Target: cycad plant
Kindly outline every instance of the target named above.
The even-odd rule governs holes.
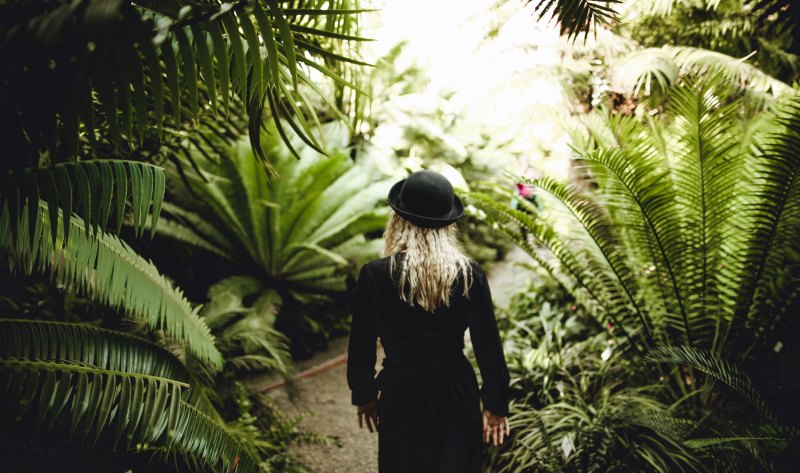
[[[90,324],[3,318],[0,322],[0,383],[3,387],[2,429],[28,441],[48,436],[51,442],[70,444],[127,454],[150,450],[177,455],[206,469],[226,469],[236,461],[246,471],[257,471],[258,460],[243,452],[244,447],[228,434],[218,413],[205,396],[202,385],[172,353],[149,341],[117,330],[102,329]],[[46,273],[63,290],[84,294],[134,320],[184,348],[187,355],[210,372],[217,372],[224,362],[207,325],[181,293],[151,265],[117,237],[91,227],[75,214],[68,221],[57,211],[55,225],[50,225],[51,210],[40,200],[38,212],[20,214],[17,229],[12,229],[7,211],[0,217],[0,242],[6,262],[16,274]],[[65,225],[69,225],[69,239],[65,239]],[[56,228],[55,238],[49,229]]]
[[[0,253],[15,274],[45,273],[61,289],[82,293],[147,327],[150,335],[184,347],[187,360],[212,373],[223,367],[223,358],[206,323],[176,287],[116,235],[124,220],[132,221],[135,237],[156,230],[165,186],[164,169],[153,164],[173,157],[193,139],[196,125],[214,120],[231,127],[225,116],[240,105],[252,130],[254,154],[264,159],[257,133],[266,117],[281,119],[277,133],[285,135],[290,127],[311,147],[323,149],[314,132],[318,110],[352,120],[356,85],[347,65],[354,65],[360,8],[352,2],[188,2],[78,0],[5,2],[0,7],[0,124],[5,132],[4,158],[0,164]],[[50,441],[97,443],[97,451],[175,453],[202,469],[258,471],[258,458],[233,437],[203,394],[198,381],[169,353],[115,330],[18,319],[19,314],[2,314],[14,319],[2,325],[4,341],[0,372],[3,400],[1,430],[27,442],[50,431]]]
[[[752,376],[764,377],[757,366],[794,345],[788,330],[797,330],[791,313],[796,307],[799,290],[800,172],[800,102],[795,95],[783,100],[773,112],[746,117],[741,101],[730,95],[720,80],[712,76],[701,81],[687,81],[671,90],[666,113],[657,121],[607,114],[588,118],[587,134],[576,133],[573,144],[585,178],[591,183],[564,184],[548,177],[531,182],[550,204],[543,213],[522,201],[520,210],[512,210],[492,196],[477,192],[470,199],[502,233],[527,251],[569,289],[594,318],[608,330],[630,359],[655,363],[628,382],[653,384],[655,397],[671,404],[671,415],[695,423],[680,439],[710,468],[772,468],[764,452],[785,447],[797,435],[788,409],[775,409],[767,399]]]
[[[175,175],[177,204],[168,204],[156,230],[162,235],[196,246],[221,258],[234,266],[233,279],[219,284],[209,292],[212,312],[218,298],[265,300],[272,304],[287,302],[286,298],[300,302],[324,301],[346,289],[346,277],[353,274],[357,264],[378,254],[380,242],[377,238],[386,222],[387,209],[379,204],[386,196],[392,180],[367,164],[352,161],[345,148],[348,132],[341,123],[333,122],[323,126],[323,134],[331,151],[328,157],[297,141],[294,145],[301,157],[298,161],[277,138],[274,128],[263,136],[263,146],[280,177],[271,182],[254,158],[246,137],[231,146],[211,143],[193,150],[195,160],[202,163],[202,173],[187,171],[184,175],[185,188]],[[263,310],[255,308],[271,323],[275,317],[273,309]]]

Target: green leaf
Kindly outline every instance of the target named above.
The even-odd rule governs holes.
[[[58,275],[64,285],[89,294],[105,305],[122,310],[131,317],[142,321],[152,328],[164,330],[169,336],[185,342],[189,351],[213,368],[221,367],[222,360],[209,330],[179,290],[173,287],[155,267],[140,256],[121,240],[102,231],[89,235],[81,218],[73,217],[70,221],[72,235],[59,258],[54,255],[54,249],[62,246],[51,241],[49,232],[39,232],[37,239],[32,241],[20,240],[19,235],[24,234],[28,231],[27,225],[21,225],[16,234],[9,236],[0,236],[0,241],[10,241],[16,244],[2,249],[8,256],[13,267],[21,263],[31,254],[39,254],[35,265],[30,266],[25,270],[47,272],[54,276]],[[50,225],[47,205],[41,202],[39,217],[46,225]],[[9,228],[7,221],[9,217],[8,212],[0,214],[0,228]]]
[[[207,33],[197,25],[192,25],[192,33],[194,40],[195,49],[197,50],[197,56],[208,93],[212,108],[216,114],[217,108],[217,93],[211,54],[208,43]]]
[[[192,118],[196,119],[199,111],[196,68],[196,60],[187,36],[183,28],[178,28],[173,30],[178,42],[183,74],[183,83],[188,89],[188,97],[190,108],[192,112]]]
[[[165,69],[168,87],[170,93],[173,118],[176,123],[180,123],[181,105],[180,81],[174,47],[172,42],[168,41],[161,45],[161,56]]]

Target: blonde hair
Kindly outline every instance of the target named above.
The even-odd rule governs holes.
[[[449,307],[453,286],[459,276],[462,276],[464,296],[469,297],[469,289],[472,279],[472,270],[469,258],[463,253],[456,237],[456,229],[454,224],[438,228],[424,228],[411,223],[392,212],[384,234],[385,243],[383,255],[390,256],[390,274],[394,277],[396,265],[400,264],[398,286],[401,299],[411,306],[416,304],[428,312],[433,312],[441,306]],[[401,259],[396,256],[404,251],[406,256]]]

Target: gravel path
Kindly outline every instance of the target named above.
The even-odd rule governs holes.
[[[287,414],[292,416],[304,413],[313,413],[300,424],[321,434],[337,436],[341,439],[342,446],[304,445],[294,447],[293,453],[315,473],[375,473],[377,469],[377,434],[371,434],[365,429],[359,429],[354,407],[350,403],[350,392],[346,383],[346,365],[340,365],[330,370],[298,382],[299,396],[292,403],[282,389],[269,393]],[[530,257],[515,247],[503,261],[495,265],[489,275],[495,305],[502,306],[506,304],[513,293],[525,284],[527,270],[518,266],[517,263],[530,261]],[[295,368],[298,372],[345,353],[347,345],[347,338],[332,341],[330,349],[298,364]],[[384,354],[378,352],[378,365]]]

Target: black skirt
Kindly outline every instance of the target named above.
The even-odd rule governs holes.
[[[477,381],[473,368],[462,352],[443,358],[400,362],[387,358],[377,379],[380,395],[378,402],[379,427],[379,473],[479,473],[481,469],[483,444],[482,439],[482,419]]]

